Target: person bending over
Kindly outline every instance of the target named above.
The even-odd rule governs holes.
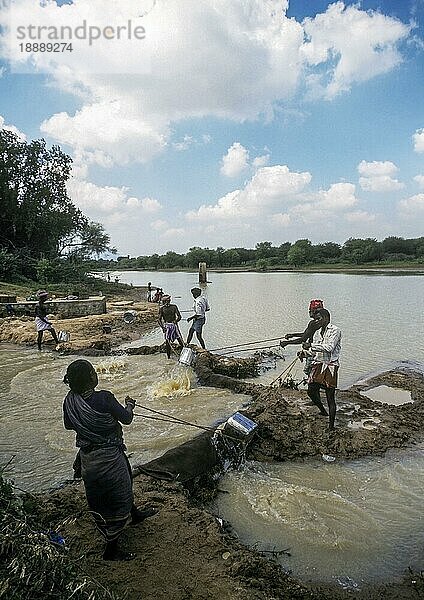
[[[99,379],[91,363],[85,360],[75,360],[68,367],[63,381],[71,387],[63,402],[63,416],[65,428],[76,432],[76,445],[79,449],[74,465],[75,477],[81,476],[84,483],[87,501],[96,525],[106,540],[106,545],[103,555],[103,560],[131,560],[135,555],[118,550],[118,538],[128,521],[137,523],[156,513],[155,509],[137,510],[133,498],[131,466],[126,455],[121,423],[128,425],[133,419],[134,400],[126,397],[126,407],[122,406],[111,392],[103,390],[95,391]]]
[[[181,315],[179,309],[175,304],[171,304],[171,295],[164,295],[162,298],[162,305],[159,310],[159,324],[164,334],[166,349],[168,360],[171,357],[172,343],[177,340],[181,348],[185,347],[178,323],[181,319]]]

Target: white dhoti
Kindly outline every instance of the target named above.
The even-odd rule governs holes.
[[[52,329],[52,325],[51,323],[47,321],[47,322],[40,318],[41,317],[36,317],[35,319],[35,323],[37,332],[48,330]]]

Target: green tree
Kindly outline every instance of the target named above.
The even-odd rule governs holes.
[[[311,261],[313,253],[312,245],[309,239],[300,239],[293,244],[288,251],[287,255],[287,259],[288,263],[296,267],[301,266]]]
[[[27,143],[9,131],[1,130],[0,135],[0,197],[2,209],[0,216],[0,249],[24,257],[23,275],[35,276],[37,262],[42,259],[55,260],[59,255],[73,254],[75,260],[85,258],[109,249],[109,237],[104,231],[102,225],[90,222],[72,202],[67,193],[66,185],[71,169],[71,158],[62,152],[58,145],[48,149],[44,140],[37,140]]]

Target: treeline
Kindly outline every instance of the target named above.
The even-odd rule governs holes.
[[[44,140],[35,140],[28,143],[10,131],[0,130],[0,279],[9,281],[32,280],[43,282],[76,281],[82,278],[87,268],[87,259],[94,255],[113,250],[109,246],[109,237],[101,224],[90,221],[72,202],[67,193],[66,183],[70,175],[72,160],[57,146],[48,149]]]
[[[93,268],[121,269],[145,269],[150,270],[188,268],[197,269],[199,262],[205,262],[209,268],[223,268],[242,267],[262,270],[284,266],[297,267],[312,265],[350,264],[355,265],[370,263],[419,262],[424,261],[424,237],[409,239],[392,236],[380,241],[370,238],[350,238],[343,245],[332,242],[313,244],[309,239],[300,239],[293,243],[286,242],[276,247],[267,241],[257,243],[254,249],[238,248],[225,249],[221,246],[215,249],[192,247],[185,255],[170,251],[162,255],[157,254],[136,257],[118,256],[116,260],[101,260],[91,262]]]

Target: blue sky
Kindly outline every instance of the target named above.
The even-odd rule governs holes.
[[[424,0],[343,2],[284,0],[135,0],[76,0],[61,7],[51,0],[41,7],[35,0],[15,0],[8,10],[3,4],[0,13],[3,22],[0,124],[32,139],[40,137],[59,145],[74,158],[73,176],[68,186],[69,196],[91,218],[102,223],[120,254],[142,255],[173,250],[184,253],[191,246],[251,247],[266,239],[276,244],[307,237],[313,242],[344,241],[349,237],[423,236],[424,198]],[[145,28],[144,40],[73,40],[74,53],[20,53],[16,25],[77,26],[85,20],[90,26],[113,26],[130,21]]]

